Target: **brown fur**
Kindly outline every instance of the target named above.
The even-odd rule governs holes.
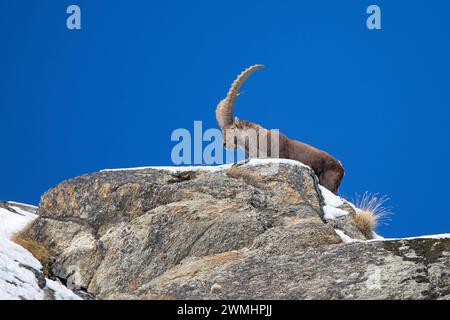
[[[220,102],[216,109],[216,116],[220,127],[224,135],[224,146],[230,148],[240,147],[246,152],[247,156],[254,156],[249,149],[249,145],[259,146],[259,141],[264,135],[268,142],[266,157],[274,157],[270,145],[271,137],[279,140],[279,153],[276,157],[280,158],[296,160],[312,168],[318,177],[321,184],[334,193],[337,193],[339,187],[344,174],[344,169],[339,161],[327,153],[302,142],[290,139],[283,134],[268,130],[252,122],[239,120],[238,119],[232,120],[232,112],[234,100],[238,94],[238,90],[246,78],[253,72],[264,67],[260,65],[255,65],[244,70],[233,83],[225,99]],[[257,141],[249,141],[249,132],[253,130],[257,132],[256,137]],[[257,150],[257,157],[260,156],[261,150]]]

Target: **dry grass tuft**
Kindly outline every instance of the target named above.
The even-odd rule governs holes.
[[[378,223],[378,219],[376,215],[369,211],[360,211],[358,212],[352,216],[354,222],[359,230],[363,233],[366,238],[372,238],[372,233],[375,229],[376,228]]]
[[[369,239],[373,238],[373,233],[377,226],[383,221],[389,220],[388,216],[392,214],[390,207],[385,207],[384,204],[390,199],[386,196],[379,196],[378,193],[373,194],[366,192],[361,196],[357,195],[355,200],[353,201],[358,209],[355,215],[352,216],[355,223],[359,230]]]
[[[51,269],[52,259],[47,248],[43,244],[43,243],[31,238],[29,235],[29,231],[31,227],[31,223],[22,230],[17,232],[13,234],[10,240],[26,249],[42,264],[43,268],[43,272],[46,277],[52,278],[52,274]]]

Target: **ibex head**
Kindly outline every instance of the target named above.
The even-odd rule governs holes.
[[[258,130],[259,126],[250,122],[240,120],[236,118],[233,120],[232,112],[235,100],[239,93],[239,89],[248,77],[257,70],[265,67],[262,65],[253,65],[242,72],[236,79],[231,86],[225,99],[224,99],[217,105],[216,112],[216,118],[220,128],[221,128],[223,135],[223,147],[235,149],[239,145],[245,147],[246,143],[244,139],[248,139],[248,129]],[[227,139],[227,133],[233,138]]]

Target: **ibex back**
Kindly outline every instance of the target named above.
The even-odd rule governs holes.
[[[254,123],[237,119],[233,119],[232,112],[235,100],[239,93],[240,88],[249,75],[259,69],[264,68],[264,65],[255,65],[246,69],[236,78],[228,92],[227,96],[217,105],[216,112],[216,118],[224,136],[223,143],[225,148],[232,148],[241,147],[249,157],[253,156],[290,159],[299,161],[312,168],[318,177],[321,185],[333,192],[337,193],[339,187],[344,174],[344,169],[339,161],[327,153],[302,142],[290,139],[283,135],[275,131],[268,130]],[[277,150],[274,148],[272,143],[274,139],[278,140],[276,144]],[[256,153],[251,151],[251,145],[257,148]],[[266,146],[267,149],[261,152],[262,145]],[[260,144],[261,140],[267,141],[267,144]]]

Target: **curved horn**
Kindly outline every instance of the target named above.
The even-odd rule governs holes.
[[[231,125],[232,123],[231,112],[229,116],[227,110],[227,108],[228,102],[227,104],[227,99],[222,99],[219,103],[216,108],[216,118],[219,126],[222,130],[227,126]]]
[[[231,86],[227,94],[226,98],[221,101],[218,105],[216,109],[216,118],[221,129],[233,123],[232,112],[235,100],[239,92],[240,88],[245,81],[251,74],[257,70],[266,67],[258,64],[249,67],[242,72],[236,79]]]

